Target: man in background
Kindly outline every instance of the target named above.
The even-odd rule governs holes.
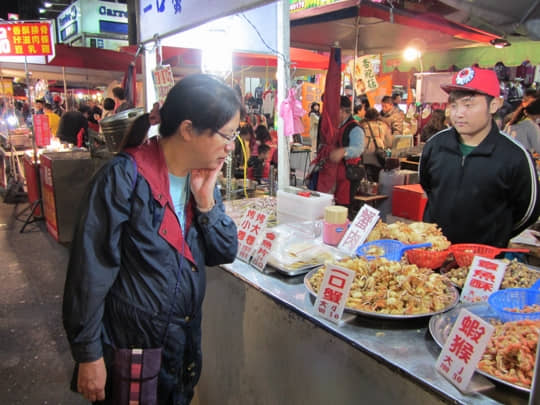
[[[44,113],[48,118],[51,135],[55,138],[59,127],[60,117],[56,114],[54,113],[52,104],[46,103],[44,105]]]
[[[535,222],[539,216],[538,182],[535,165],[526,149],[518,142],[499,130],[492,117],[501,106],[499,81],[494,71],[470,67],[455,73],[451,84],[440,86],[449,96],[450,119],[453,127],[439,132],[431,137],[424,146],[419,166],[420,182],[428,197],[423,220],[440,226],[445,236],[453,243],[478,243],[506,248],[510,239]]]
[[[121,87],[116,87],[112,89],[113,97],[113,98],[115,102],[116,108],[115,112],[117,113],[130,109],[134,107],[130,102],[125,99],[125,92],[123,88]]]
[[[384,96],[381,103],[382,103],[381,119],[390,127],[392,135],[402,135],[404,126],[404,113],[395,105],[391,96]]]

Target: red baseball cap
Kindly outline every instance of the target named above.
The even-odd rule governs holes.
[[[442,90],[449,94],[452,91],[471,91],[495,97],[500,97],[500,85],[497,77],[495,71],[486,69],[482,69],[474,67],[468,67],[461,70],[454,75],[453,75],[451,84],[441,85]]]

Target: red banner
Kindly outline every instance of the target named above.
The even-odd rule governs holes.
[[[52,55],[54,45],[52,37],[51,26],[50,22],[13,22],[9,23],[4,23],[0,24],[0,56],[39,56]]]
[[[37,147],[41,147],[46,146],[50,144],[51,133],[50,128],[49,121],[49,117],[44,114],[33,114],[34,122],[34,133]]]

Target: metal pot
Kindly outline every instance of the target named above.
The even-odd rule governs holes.
[[[112,152],[118,152],[121,141],[128,129],[136,118],[144,113],[144,108],[132,108],[113,115],[103,119],[99,122],[106,142],[107,148]]]

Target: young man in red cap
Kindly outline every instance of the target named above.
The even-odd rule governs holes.
[[[481,243],[505,248],[510,239],[536,221],[539,215],[538,182],[535,166],[530,156],[523,146],[499,130],[492,117],[502,104],[499,83],[494,71],[468,67],[454,74],[451,84],[440,87],[449,94],[450,119],[453,126],[432,136],[424,147],[419,168],[420,182],[429,199],[424,214],[424,221],[438,224],[451,243]]]

